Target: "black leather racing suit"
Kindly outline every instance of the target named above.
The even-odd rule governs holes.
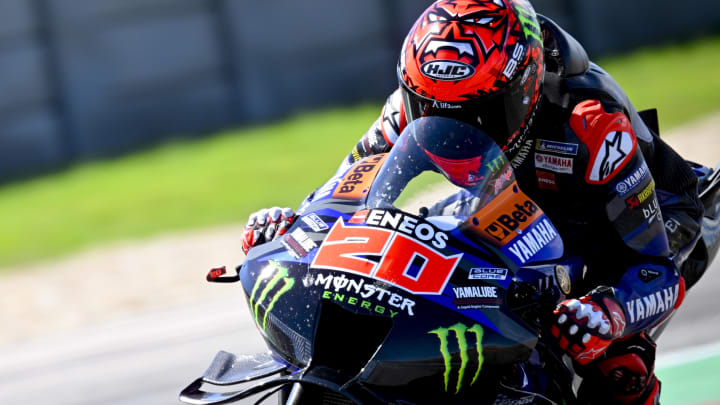
[[[505,154],[511,159],[520,188],[538,203],[564,236],[566,248],[583,256],[587,265],[583,287],[575,289],[581,295],[599,287],[615,298],[623,309],[627,323],[625,336],[635,334],[655,325],[670,315],[682,300],[684,284],[677,269],[699,238],[703,209],[697,194],[697,177],[686,162],[657,135],[656,116],[647,112],[641,117],[617,83],[602,69],[590,61],[581,45],[549,19],[539,16],[544,36],[546,71],[542,95],[525,141]],[[379,118],[352,150],[340,170],[366,156],[389,151],[406,124],[400,93],[398,89],[388,99]],[[612,163],[624,163],[621,170],[612,170]],[[624,120],[628,125],[625,131],[619,122]],[[633,139],[632,147],[622,143]],[[604,164],[605,171],[596,169]]]

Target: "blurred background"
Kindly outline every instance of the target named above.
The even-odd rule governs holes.
[[[380,99],[392,91],[396,83],[394,69],[400,44],[416,16],[430,3],[426,0],[371,0],[340,5],[330,0],[257,2],[178,0],[2,0],[0,10],[0,180],[47,171],[84,159],[119,155],[173,136],[204,136],[220,129],[281,118],[293,111]],[[537,11],[553,18],[582,42],[593,59],[653,44],[676,42],[715,32],[720,24],[720,4],[712,0],[699,0],[692,3],[647,0],[595,2],[591,1],[535,0]]]
[[[173,403],[178,390],[199,373],[222,344],[246,344],[261,351],[238,290],[204,284],[204,272],[212,266],[240,264],[239,233],[249,212],[271,205],[294,206],[329,176],[378,115],[385,98],[396,88],[395,65],[402,40],[415,19],[431,2],[415,0],[307,1],[149,0],[0,0],[0,319],[4,321],[0,337],[0,399],[41,403]],[[662,134],[697,161],[712,166],[720,160],[717,142],[720,108],[720,2],[700,0],[691,3],[660,0],[535,0],[535,10],[555,20],[582,43],[593,60],[599,62],[625,88],[638,109],[658,107]],[[716,342],[716,332],[688,335],[672,349]],[[707,325],[708,319],[698,312],[694,322]],[[77,390],[68,381],[82,381],[85,389]],[[87,390],[92,384],[106,390]]]

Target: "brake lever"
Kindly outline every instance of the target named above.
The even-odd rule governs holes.
[[[226,266],[216,267],[218,268],[213,268],[207,273],[206,280],[209,282],[226,283],[230,283],[239,281],[240,279],[239,273],[242,265],[240,265],[235,267],[236,274],[231,276],[223,276],[227,273]]]

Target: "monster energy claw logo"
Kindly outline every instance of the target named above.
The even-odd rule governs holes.
[[[265,268],[257,279],[253,288],[250,298],[250,306],[256,322],[265,331],[268,314],[271,312],[278,299],[293,287],[295,280],[288,277],[288,269],[279,265],[279,263],[271,260],[269,266]],[[259,321],[259,304],[267,299],[270,296],[261,325]],[[256,299],[259,290],[263,280],[269,279]]]
[[[535,12],[530,5],[521,3],[519,4],[515,4],[515,9],[517,13],[518,19],[523,29],[526,39],[532,37],[536,39],[541,43],[544,41],[541,35],[541,29],[537,21]]]
[[[478,323],[469,328],[460,322],[447,328],[439,328],[429,331],[428,333],[437,335],[440,340],[440,351],[443,357],[445,367],[444,378],[445,391],[447,392],[452,366],[451,361],[452,357],[449,347],[449,337],[450,331],[454,332],[455,338],[457,339],[461,361],[455,389],[455,395],[459,392],[462,387],[464,376],[470,360],[468,350],[467,332],[469,332],[475,335],[478,365],[470,385],[475,383],[480,373],[483,362],[482,346],[483,330]]]

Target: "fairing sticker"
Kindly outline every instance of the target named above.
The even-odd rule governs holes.
[[[656,256],[665,256],[669,250],[667,238],[663,220],[655,190],[655,183],[652,177],[645,172],[647,167],[643,162],[630,175],[613,186],[611,195],[606,206],[606,211],[610,221],[628,246],[641,253]],[[625,193],[618,193],[619,189]],[[628,188],[631,183],[634,187]]]
[[[365,198],[370,187],[379,169],[387,156],[386,154],[379,154],[362,159],[351,167],[349,169],[335,188],[332,197],[335,198],[353,200],[361,200]]]
[[[464,231],[471,233],[498,248],[518,265],[523,265],[533,260],[548,260],[560,257],[563,252],[563,243],[557,231],[542,210],[526,195],[516,187],[508,187],[496,198],[492,202],[468,219],[463,226]]]
[[[578,144],[574,143],[569,143],[547,140],[542,139],[538,139],[536,145],[536,150],[538,151],[556,153],[567,155],[577,155],[578,151]]]
[[[311,267],[315,269],[327,269],[359,274],[376,278],[396,287],[418,294],[431,294],[438,295],[442,293],[463,254],[446,255],[438,250],[444,248],[447,235],[425,222],[404,214],[385,216],[383,210],[372,210],[368,217],[368,223],[377,223],[370,219],[375,218],[379,226],[384,218],[388,218],[387,229],[376,226],[362,226],[346,224],[341,218],[334,224],[314,258]],[[398,230],[391,230],[394,225]],[[414,219],[414,225],[410,219]]]

